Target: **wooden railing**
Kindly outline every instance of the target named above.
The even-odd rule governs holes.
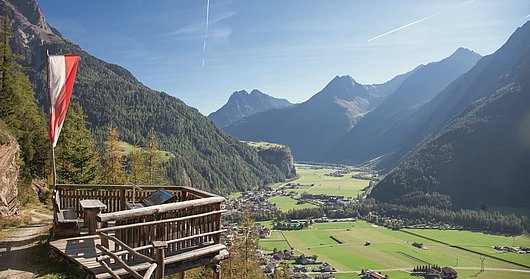
[[[110,271],[112,264],[116,267],[127,269],[134,265],[138,266],[138,258],[148,263],[150,268],[157,268],[157,274],[163,273],[165,264],[196,260],[224,251],[224,245],[220,244],[220,235],[227,230],[221,229],[221,216],[226,210],[220,209],[225,201],[224,197],[211,196],[204,198],[121,211],[99,214],[96,219],[101,223],[102,227],[96,231],[100,237],[101,245],[97,247],[104,254],[97,259],[105,270]],[[161,246],[153,244],[164,242],[162,262],[160,258],[160,251],[156,248]],[[143,264],[144,270],[149,266]],[[227,253],[220,258],[227,257]],[[109,226],[112,222],[115,226]],[[157,258],[156,262],[153,257]]]
[[[166,264],[170,265],[174,272],[181,272],[202,265],[214,266],[215,274],[218,274],[218,262],[228,257],[226,247],[220,243],[221,234],[226,231],[221,228],[221,214],[225,212],[223,208],[225,198],[203,191],[185,186],[83,185],[61,184],[56,186],[58,210],[68,208],[80,218],[84,215],[80,204],[80,200],[93,199],[101,201],[106,207],[94,220],[100,228],[96,230],[101,242],[95,247],[102,252],[97,259],[101,266],[112,277],[127,274],[136,278],[148,278],[155,272],[155,279],[163,276]],[[137,202],[161,188],[177,196],[177,201],[170,203],[126,210],[126,204],[133,200]]]
[[[177,195],[179,201],[185,201],[210,197],[217,197],[216,195],[190,187],[184,186],[159,186],[141,185],[137,186],[129,185],[91,185],[85,184],[81,185],[77,184],[58,184],[56,187],[60,199],[61,209],[70,207],[74,209],[79,218],[83,218],[83,211],[80,205],[79,201],[85,199],[97,199],[104,203],[107,207],[103,212],[114,212],[121,211],[126,209],[126,202],[132,201],[134,196],[134,200],[138,201],[155,191],[162,188],[171,193]]]

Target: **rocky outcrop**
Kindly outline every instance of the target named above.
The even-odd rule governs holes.
[[[0,123],[0,217],[3,217],[18,214],[19,208],[17,180],[18,179],[19,167],[17,163],[17,158],[19,154],[20,150],[19,146],[15,138],[11,135],[6,126],[1,120]]]
[[[294,161],[289,147],[275,144],[274,146],[262,147],[257,147],[258,153],[263,160],[278,167],[285,175],[286,178],[288,179],[296,177],[296,171],[294,165]]]

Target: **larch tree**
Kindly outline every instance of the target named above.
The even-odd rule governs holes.
[[[145,152],[140,148],[135,146],[131,151],[128,156],[128,178],[129,182],[136,185],[140,185],[147,184],[147,174],[146,159]]]
[[[126,177],[122,162],[122,155],[119,140],[118,132],[116,128],[110,127],[109,126],[107,138],[104,143],[103,168],[103,179],[104,183],[116,185],[118,184],[122,184],[126,182]]]
[[[145,158],[147,174],[147,184],[152,185],[159,185],[168,183],[167,172],[164,167],[164,163],[161,157],[161,153],[158,148],[159,146],[155,131],[151,129],[148,136],[148,139],[145,150]]]

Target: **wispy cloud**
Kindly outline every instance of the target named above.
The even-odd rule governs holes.
[[[477,0],[470,0],[453,7],[448,9],[434,14],[423,18],[412,22],[392,30],[372,38],[368,40],[368,42],[376,40],[383,37],[401,30],[417,24],[429,19],[436,17],[461,7],[469,4]]]
[[[523,19],[527,19],[530,18],[530,14],[526,15],[528,16],[523,17]]]
[[[207,39],[208,34],[209,18],[209,12],[210,2],[211,1],[207,0],[206,13],[206,25],[204,38],[203,51],[203,56],[202,65],[204,68],[205,64],[205,59],[204,57],[206,53]]]
[[[201,38],[204,34],[203,31],[204,26],[205,26],[203,22],[198,22],[185,26],[181,27],[173,31],[162,34],[165,36],[172,36],[187,35],[195,33],[201,34]],[[232,16],[236,15],[236,12],[230,11],[211,19],[209,19],[209,25],[213,25],[227,19],[232,17]]]

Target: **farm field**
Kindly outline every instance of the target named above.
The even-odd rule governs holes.
[[[490,246],[507,246],[512,247],[517,246],[530,247],[530,236],[525,235],[510,237],[466,231],[448,230],[405,230],[416,234],[426,236],[436,240],[455,245],[478,252],[530,266],[530,254],[519,254],[507,252],[502,252],[494,249]]]
[[[315,169],[315,166],[296,164],[296,167],[299,178],[292,181],[289,183],[298,184],[302,184],[296,189],[286,189],[287,192],[293,192],[299,195],[304,192],[312,194],[340,195],[349,198],[355,198],[361,193],[363,189],[369,185],[369,180],[353,178],[351,176],[360,172],[351,171],[342,177],[335,177],[324,175],[335,172],[340,169],[328,168],[319,168]],[[285,212],[291,209],[295,209],[315,207],[316,206],[310,204],[296,205],[296,200],[288,197],[277,197],[269,198],[269,202],[276,203],[281,210]],[[277,188],[287,183],[277,183],[272,186],[273,188]]]
[[[291,246],[297,254],[317,255],[319,260],[330,263],[341,272],[353,272],[350,274],[338,273],[336,278],[358,278],[349,276],[362,269],[370,269],[379,270],[403,268],[412,268],[418,265],[436,264],[442,266],[448,266],[456,268],[480,268],[481,264],[480,255],[448,246],[400,231],[395,231],[385,228],[372,225],[363,221],[348,222],[337,222],[316,224],[307,229],[296,231],[274,231],[270,239],[263,239],[259,242],[266,252],[275,249],[287,249]],[[512,272],[505,272],[500,275],[500,271],[485,271],[476,278],[530,278],[530,273],[523,274]],[[522,267],[487,257],[484,263],[486,268],[516,269],[529,270]],[[488,237],[484,237],[478,233],[467,232],[468,234],[459,235],[459,241],[471,243],[482,237],[484,241],[489,241]],[[388,271],[392,278],[409,278],[409,275],[402,271]],[[465,270],[460,278],[477,274],[478,270]],[[422,242],[426,248],[420,249],[412,246],[412,242]],[[510,237],[491,236],[498,240],[512,241]],[[528,237],[521,237],[521,243],[526,243]],[[421,232],[429,235],[430,229]],[[364,246],[368,240],[370,245]],[[521,262],[528,264],[526,259]],[[422,230],[412,230],[417,232]],[[530,255],[520,255],[528,257]]]
[[[457,268],[458,278],[488,279],[526,279],[530,278],[530,273],[526,273],[505,271],[485,271],[481,272],[478,270],[462,270]],[[411,277],[409,273],[404,271],[389,271],[387,272],[382,272],[383,275],[388,275],[390,279],[404,279],[419,278],[417,277]],[[334,273],[336,279],[356,279],[361,278],[357,275],[360,273]]]
[[[281,211],[286,212],[293,209],[300,209],[311,208],[318,207],[315,205],[306,203],[304,204],[296,204],[297,200],[287,196],[276,196],[271,198],[267,200],[271,203],[276,205]]]
[[[357,197],[358,193],[362,193],[362,189],[368,186],[370,180],[365,180],[354,178],[352,178],[352,175],[360,173],[353,171],[348,173],[341,177],[326,176],[325,174],[331,174],[339,169],[328,168],[316,169],[312,166],[299,164],[301,165],[296,165],[297,172],[300,177],[299,179],[292,181],[292,183],[298,183],[304,185],[299,189],[291,189],[288,191],[299,193],[306,192],[312,194],[341,195],[347,197]],[[315,186],[309,186],[313,184]]]

